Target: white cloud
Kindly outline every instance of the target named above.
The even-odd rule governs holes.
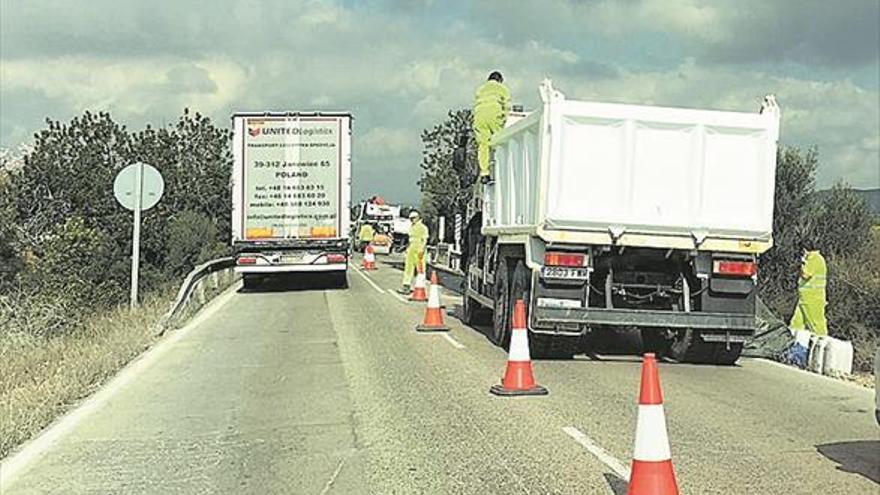
[[[569,97],[594,100],[754,112],[758,110],[763,94],[775,93],[783,112],[781,143],[803,147],[818,145],[820,153],[820,167],[817,174],[820,186],[828,186],[841,179],[859,187],[880,187],[880,93],[867,90],[847,80],[830,82],[776,76],[754,71],[746,73],[736,68],[701,67],[690,61],[670,70],[660,71],[624,72],[619,79],[594,82],[569,81],[560,87]]]
[[[64,56],[48,60],[34,59],[9,60],[3,62],[4,69],[0,77],[0,85],[6,91],[27,90],[40,92],[48,98],[63,102],[73,109],[114,109],[125,114],[143,115],[152,113],[159,109],[175,113],[185,106],[195,107],[208,114],[228,107],[241,89],[245,76],[243,69],[233,63],[217,59],[190,61],[171,58],[140,58],[107,60],[103,58],[83,56]],[[46,77],[47,72],[51,72],[54,77]]]
[[[425,2],[419,5],[390,1],[349,6],[325,2],[221,2],[208,11],[180,2],[167,10],[118,8],[109,24],[101,4],[77,11],[58,9],[45,13],[36,0],[21,10],[17,22],[3,20],[0,89],[4,110],[0,120],[0,140],[8,147],[40,126],[44,117],[68,118],[85,110],[112,110],[114,117],[134,128],[175,118],[186,105],[224,124],[233,110],[288,109],[349,110],[355,114],[355,195],[381,194],[416,201],[421,146],[420,131],[444,118],[449,109],[470,106],[475,88],[491,70],[502,70],[514,93],[514,101],[535,107],[537,85],[543,77],[552,77],[569,96],[587,99],[755,111],[764,92],[778,92],[784,115],[784,142],[804,145],[819,144],[823,158],[822,180],[827,184],[842,177],[859,186],[877,184],[877,93],[843,78],[785,74],[782,70],[707,63],[705,46],[717,50],[748,39],[733,39],[731,33],[748,32],[748,18],[736,13],[734,0],[705,4],[695,0],[573,1],[474,3],[457,12],[456,2]],[[646,66],[618,56],[614,49],[649,46],[659,37],[680,49],[668,55],[675,62]],[[760,15],[756,38],[766,39],[767,26],[762,9],[782,9],[749,0]],[[797,45],[798,37],[785,39],[789,47]]]

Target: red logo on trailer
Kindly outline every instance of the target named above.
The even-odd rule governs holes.
[[[248,127],[248,132],[252,137],[256,137],[261,134],[261,128],[259,127]]]

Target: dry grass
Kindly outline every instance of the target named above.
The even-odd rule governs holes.
[[[112,310],[103,315],[85,319],[78,330],[49,337],[40,336],[38,332],[16,332],[11,324],[0,330],[0,403],[2,407],[2,420],[0,424],[0,457],[4,457],[13,449],[36,434],[82,399],[93,392],[121,368],[151,345],[156,338],[153,327],[167,309],[172,297],[169,292],[149,298],[136,313],[130,313],[126,307]]]

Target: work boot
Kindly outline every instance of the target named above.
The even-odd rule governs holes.
[[[480,180],[481,184],[486,185],[491,185],[493,182],[491,176],[487,175],[482,175],[484,176],[480,176]]]
[[[397,292],[400,294],[405,295],[409,295],[411,292],[410,287],[407,285],[403,285]]]

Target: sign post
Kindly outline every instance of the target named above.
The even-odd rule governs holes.
[[[128,166],[119,172],[114,181],[114,195],[119,203],[124,207],[134,212],[131,264],[131,275],[130,306],[133,311],[137,307],[138,301],[141,212],[151,208],[157,204],[164,191],[164,181],[160,173],[153,166],[140,162]]]

